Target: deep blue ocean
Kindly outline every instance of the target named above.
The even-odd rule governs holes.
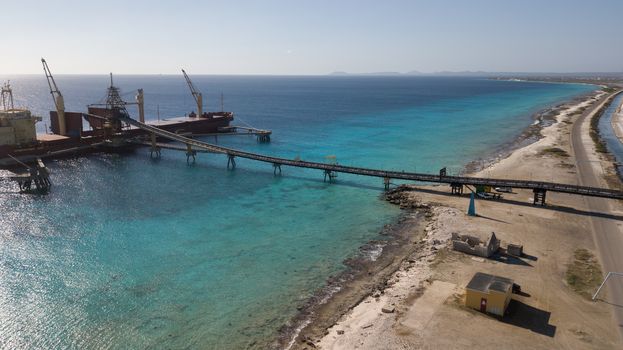
[[[383,181],[339,173],[336,184],[323,183],[323,172],[283,167],[283,177],[274,177],[272,166],[239,158],[236,170],[228,172],[226,156],[199,154],[196,165],[187,167],[185,154],[165,150],[160,160],[151,160],[147,148],[128,155],[101,154],[80,158],[48,161],[54,185],[48,196],[19,195],[12,184],[0,184],[0,348],[88,349],[199,348],[215,349],[262,348],[297,312],[297,308],[325,284],[327,278],[345,269],[342,261],[359,253],[359,247],[372,239],[381,239],[380,230],[399,215],[399,209],[381,200]],[[223,93],[225,110],[234,111],[237,125],[244,123],[273,130],[272,143],[260,144],[252,137],[219,137],[218,144],[266,154],[317,161],[333,155],[340,164],[432,173],[445,166],[454,174],[472,160],[488,157],[532,123],[535,112],[596,89],[585,85],[499,81],[476,78],[193,76],[194,83],[202,90],[209,110],[220,110],[220,97]],[[189,113],[195,106],[182,76],[153,76],[115,76],[127,100],[132,100],[136,88],[144,88],[148,120]],[[56,77],[69,111],[85,111],[87,104],[102,101],[110,79],[106,76],[61,76]],[[11,80],[17,104],[45,117],[38,127],[43,133],[53,105],[44,75],[3,77]]]

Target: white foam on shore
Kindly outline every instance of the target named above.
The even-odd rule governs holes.
[[[303,329],[311,323],[311,318],[308,318],[297,327],[294,331],[291,339],[285,349],[287,350],[291,349],[294,344],[296,340],[296,339],[302,330]]]
[[[296,339],[299,335],[301,331],[311,323],[312,318],[313,314],[310,314],[308,318],[307,318],[297,327],[293,330],[292,336],[288,344],[285,349],[288,350],[293,346],[296,341]],[[319,305],[327,303],[335,293],[339,292],[343,288],[339,286],[334,286],[330,288],[326,288],[326,292],[323,298],[318,301]]]
[[[384,245],[379,243],[372,246],[367,252],[367,257],[373,262],[375,262],[381,255],[383,251]]]

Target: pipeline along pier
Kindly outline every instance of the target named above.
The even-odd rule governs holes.
[[[274,169],[274,175],[281,174],[281,166],[288,166],[322,170],[326,179],[330,181],[335,178],[337,173],[345,173],[382,178],[386,189],[389,189],[391,179],[433,183],[445,183],[450,185],[454,194],[463,194],[463,186],[482,186],[519,188],[532,190],[534,194],[534,205],[545,205],[546,194],[548,191],[579,195],[623,200],[623,191],[619,191],[610,189],[549,182],[505,179],[483,178],[459,176],[447,176],[444,168],[439,175],[432,174],[391,171],[306,161],[281,158],[257,154],[219,146],[188,138],[138,121],[128,117],[119,117],[118,119],[143,130],[151,134],[151,143],[142,143],[152,147],[152,152],[159,154],[160,147],[186,151],[187,161],[194,160],[197,149],[204,152],[225,154],[228,158],[227,168],[235,168],[235,158],[239,157],[272,164]],[[158,136],[185,144],[186,148],[172,145],[165,146],[156,143],[156,136]]]

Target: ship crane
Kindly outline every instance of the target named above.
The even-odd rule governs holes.
[[[2,104],[4,111],[9,111],[14,109],[13,97],[12,90],[8,81],[1,87],[0,93]]]
[[[60,91],[57,86],[50,70],[46,61],[42,58],[41,60],[43,67],[54,103],[56,108],[58,121],[59,131],[59,135],[66,135],[65,109],[64,99]]]
[[[197,105],[197,115],[201,117],[203,114],[203,106],[202,93],[197,89],[196,89],[191,80],[185,71],[182,68],[182,72],[190,90],[193,97],[194,98]]]

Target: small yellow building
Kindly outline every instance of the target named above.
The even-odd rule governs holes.
[[[478,272],[473,277],[466,287],[466,306],[473,308],[482,312],[494,314],[499,316],[503,316],[510,302],[512,293],[513,280],[506,278]]]

